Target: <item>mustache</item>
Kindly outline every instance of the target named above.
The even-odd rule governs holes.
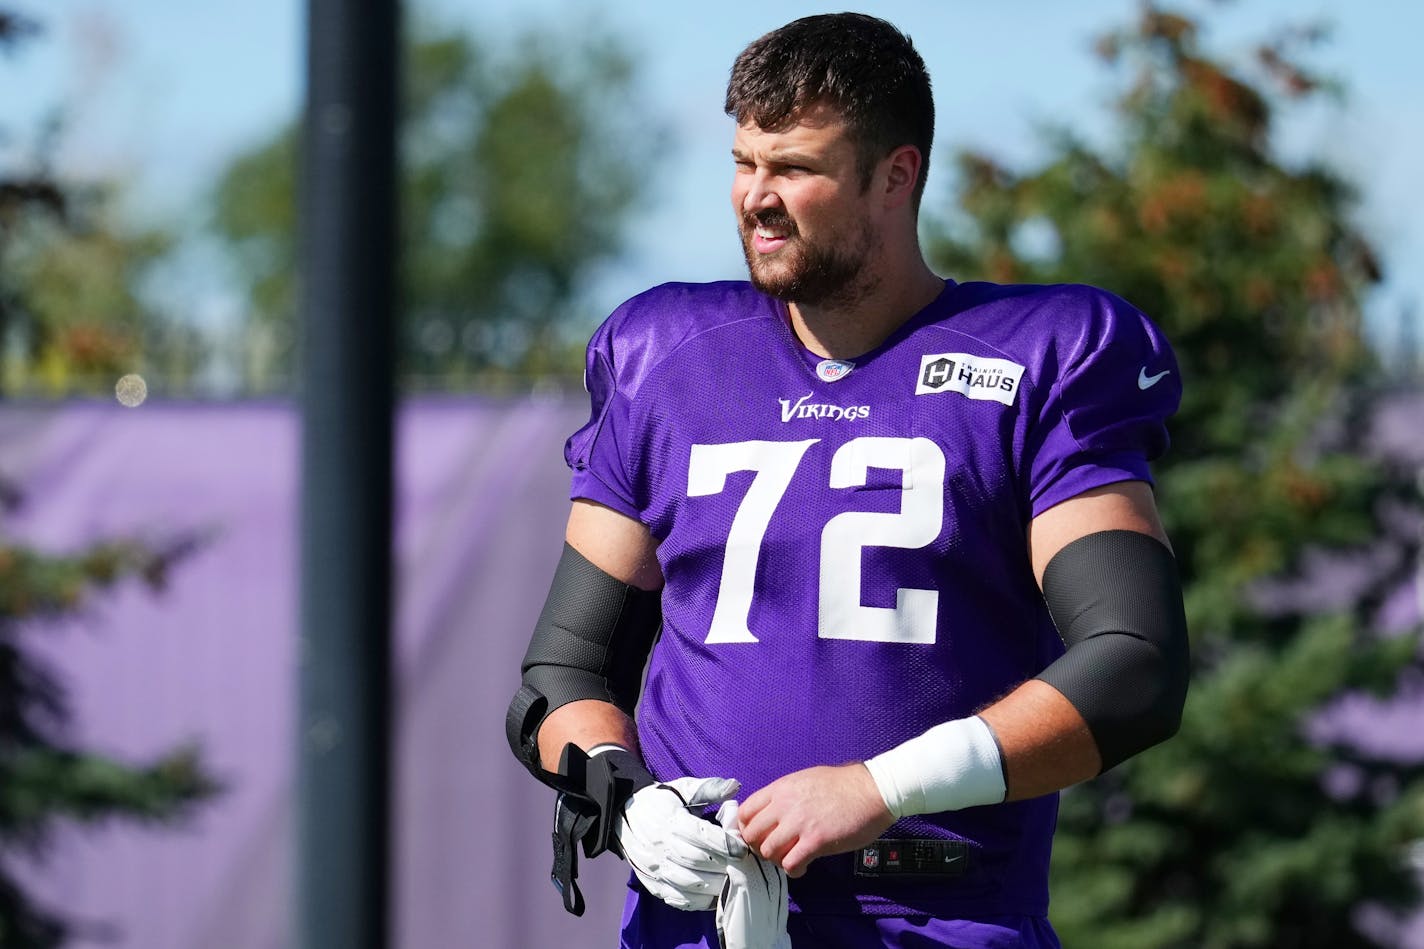
[[[759,226],[778,228],[783,228],[795,233],[796,229],[794,222],[784,211],[773,209],[768,209],[752,213],[743,213],[742,220],[745,228],[749,229]]]

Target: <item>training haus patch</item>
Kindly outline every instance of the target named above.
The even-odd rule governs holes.
[[[964,353],[923,354],[915,394],[921,395],[945,392],[957,392],[971,399],[996,401],[1006,405],[1013,404],[1025,366],[1003,359],[976,356]]]

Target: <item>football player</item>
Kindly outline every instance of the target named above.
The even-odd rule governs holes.
[[[634,873],[622,946],[863,947],[906,944],[956,946],[1057,946],[1047,919],[1049,855],[1059,792],[1173,735],[1186,694],[1188,646],[1178,577],[1154,502],[1149,462],[1164,452],[1182,381],[1169,344],[1147,316],[1108,292],[1085,286],[1005,286],[940,278],[925,264],[916,233],[935,120],[928,77],[912,42],[888,22],[844,13],[800,19],[750,44],[733,66],[725,106],[734,121],[732,198],[750,281],[659,286],[623,304],[592,337],[586,364],[592,416],[567,442],[573,502],[563,555],[525,661],[507,728],[516,756],[560,793],[556,872],[576,909],[575,854],[622,853]]]

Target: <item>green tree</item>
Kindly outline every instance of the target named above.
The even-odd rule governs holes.
[[[633,99],[631,61],[617,45],[592,31],[578,42],[531,34],[511,44],[484,44],[463,33],[420,25],[406,49],[401,140],[402,186],[400,369],[410,384],[437,378],[447,385],[511,375],[577,374],[591,317],[578,303],[583,280],[618,252],[624,217],[659,141],[644,111]],[[215,189],[213,225],[237,266],[251,309],[250,383],[259,388],[275,385],[290,374],[296,310],[298,130],[291,123],[268,141],[239,157],[223,173]],[[635,173],[626,144],[636,126],[642,164]]]
[[[1125,76],[1111,145],[1095,146],[1065,127],[1047,130],[1047,158],[1028,170],[1014,170],[980,152],[958,154],[958,205],[941,220],[929,245],[937,264],[957,277],[1030,282],[1087,281],[1117,292],[1158,319],[1176,346],[1186,390],[1170,453],[1157,468],[1159,504],[1183,574],[1194,652],[1193,684],[1181,732],[1174,740],[1064,795],[1054,866],[1054,919],[1068,946],[1119,947],[1374,946],[1354,923],[1361,903],[1407,908],[1419,898],[1405,849],[1424,834],[1424,767],[1376,758],[1347,741],[1326,740],[1312,730],[1322,711],[1353,691],[1392,694],[1407,667],[1418,667],[1418,631],[1389,635],[1378,627],[1379,605],[1408,578],[1419,538],[1402,513],[1418,506],[1411,476],[1360,451],[1377,367],[1361,336],[1361,305],[1380,273],[1370,245],[1350,220],[1355,189],[1319,160],[1289,163],[1276,154],[1275,113],[1335,90],[1300,63],[1320,30],[1287,30],[1261,46],[1253,63],[1230,65],[1205,52],[1196,20],[1148,3],[1134,26],[1103,38],[1098,53]],[[1312,553],[1367,546],[1372,569],[1353,597],[1329,609],[1304,607]]]
[[[111,390],[119,375],[138,371],[166,388],[187,389],[206,355],[198,333],[169,319],[149,300],[144,283],[173,246],[173,236],[161,227],[133,225],[118,213],[122,189],[117,181],[80,183],[64,179],[50,167],[50,158],[63,133],[63,122],[56,116],[35,137],[34,156],[0,171],[0,393],[49,395],[98,394]],[[10,51],[22,40],[39,32],[34,22],[0,10],[0,51]]]
[[[200,352],[177,362],[179,352],[200,346],[193,331],[171,326],[144,298],[141,283],[172,246],[171,237],[159,230],[133,228],[120,221],[114,211],[114,192],[107,186],[80,188],[71,185],[63,191],[60,205],[30,205],[6,221],[0,214],[0,275],[9,291],[10,351],[4,365],[3,390],[44,395],[99,394],[112,391],[116,378],[134,371],[177,391],[188,387],[200,363]]]
[[[182,818],[218,788],[204,771],[197,749],[185,746],[144,765],[124,762],[77,747],[65,737],[69,714],[65,691],[54,673],[23,640],[84,608],[96,592],[133,577],[161,589],[174,562],[185,552],[186,543],[158,553],[134,543],[102,542],[69,557],[55,557],[0,538],[0,854],[42,857],[55,825],[61,821],[94,824],[120,819],[159,823]],[[61,945],[68,928],[59,910],[37,905],[10,869],[0,862],[0,945],[22,949],[43,949]]]

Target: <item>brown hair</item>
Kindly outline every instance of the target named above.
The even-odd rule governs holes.
[[[867,186],[876,163],[895,148],[909,143],[919,149],[923,162],[915,189],[916,202],[923,194],[934,130],[934,109],[930,81],[923,62],[908,36],[886,21],[863,14],[843,13],[804,17],[771,32],[749,44],[734,61],[727,89],[724,110],[740,124],[749,122],[773,132],[791,126],[808,107],[821,102],[840,112],[856,144],[863,187]]]

